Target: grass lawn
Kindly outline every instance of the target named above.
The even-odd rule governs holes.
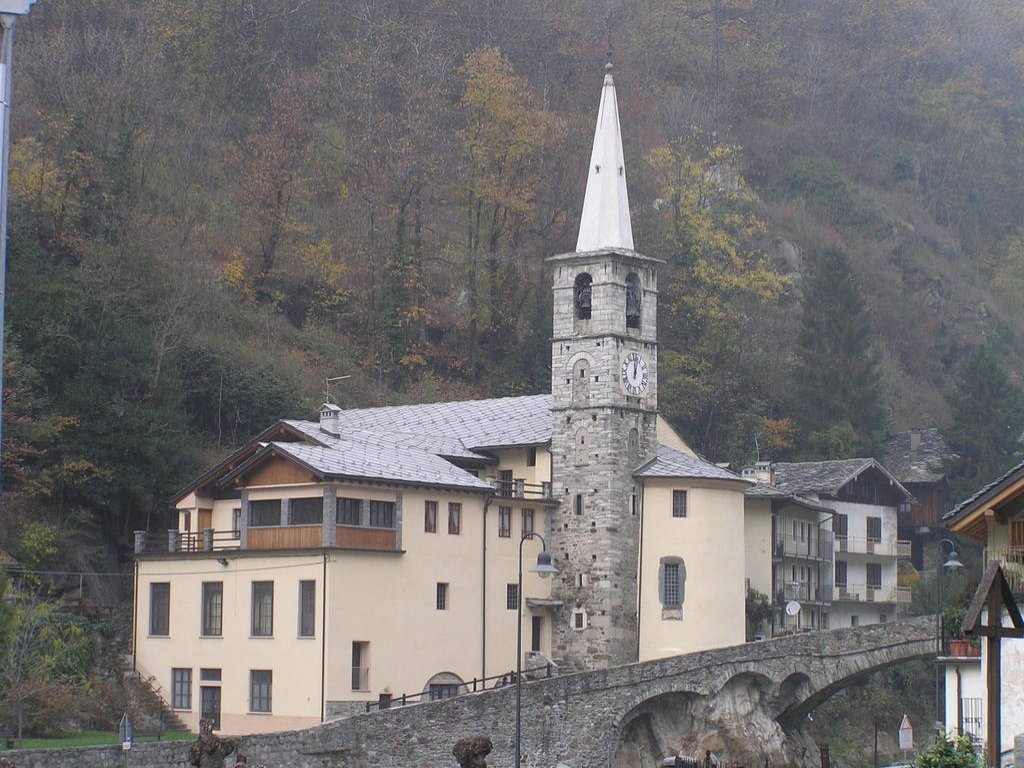
[[[16,749],[59,748],[86,746],[119,744],[119,738],[117,732],[106,732],[86,731],[55,738],[26,738],[16,744]],[[166,741],[175,740],[191,740],[195,738],[194,734],[186,731],[164,732],[161,739]],[[135,742],[157,741],[155,736],[136,736]]]

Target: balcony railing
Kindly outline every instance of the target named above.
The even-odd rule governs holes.
[[[134,554],[153,553],[205,552],[228,550],[236,550],[240,548],[240,532],[236,530],[221,531],[209,529],[196,532],[181,532],[175,529],[171,529],[166,532],[156,533],[149,533],[142,531],[135,531]]]
[[[795,583],[791,582],[786,584],[776,593],[777,603],[782,604],[792,600],[808,603],[830,603],[834,598],[832,585],[826,584]]]
[[[836,553],[864,554],[886,556],[901,558],[909,558],[911,553],[911,543],[905,540],[879,539],[867,537],[856,537],[836,535],[835,540],[835,549]]]
[[[172,529],[162,533],[135,532],[135,554],[166,554],[215,552],[242,549],[240,530],[221,531],[209,529],[197,532],[182,532]],[[250,526],[246,534],[246,550],[270,550],[313,549],[325,546],[325,533],[322,525],[289,525],[285,526]],[[397,551],[399,534],[397,528],[388,528],[337,524],[334,530],[334,541],[326,545],[352,549],[362,549],[380,551]]]
[[[551,482],[533,483],[528,483],[522,478],[505,479],[490,477],[489,481],[494,486],[496,495],[502,498],[548,501],[552,500]]]
[[[1013,592],[1018,593],[1024,592],[1024,547],[1015,547],[993,548],[989,547],[984,549],[984,563],[986,567],[992,561],[998,562]]]
[[[820,539],[811,537],[803,538],[777,534],[775,540],[775,558],[789,557],[825,561],[831,561],[833,557],[833,542],[829,531],[822,531]]]
[[[835,585],[835,601],[858,602],[890,603],[909,604],[911,599],[911,591],[909,587],[894,586],[874,586],[863,584]]]

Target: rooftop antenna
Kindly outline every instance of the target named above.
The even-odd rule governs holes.
[[[351,375],[340,375],[342,376],[329,377],[325,377],[325,403],[331,404],[332,400],[330,390],[331,385],[340,381],[351,378]]]
[[[611,70],[613,66],[612,60],[613,56],[612,31],[613,12],[609,7],[608,15],[606,16],[607,38],[607,59],[606,70]]]

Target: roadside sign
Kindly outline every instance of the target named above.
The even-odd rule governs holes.
[[[119,725],[119,735],[123,751],[127,751],[132,748],[133,732],[132,726],[127,714],[126,712],[122,718]]]
[[[904,713],[899,729],[899,748],[902,750],[913,750],[913,731],[912,726],[907,715]]]

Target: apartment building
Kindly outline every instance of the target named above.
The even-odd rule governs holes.
[[[748,550],[757,548],[757,538],[770,535],[772,559],[770,593],[778,611],[774,631],[785,632],[803,629],[821,629],[877,623],[894,619],[910,599],[910,590],[898,585],[898,560],[910,557],[910,543],[897,539],[897,511],[900,504],[913,498],[875,459],[853,459],[836,461],[760,464],[745,469],[742,476],[759,484],[747,490],[748,519],[769,517],[771,529],[748,527]],[[766,584],[764,575],[755,573],[756,562],[748,556],[750,585]]]

